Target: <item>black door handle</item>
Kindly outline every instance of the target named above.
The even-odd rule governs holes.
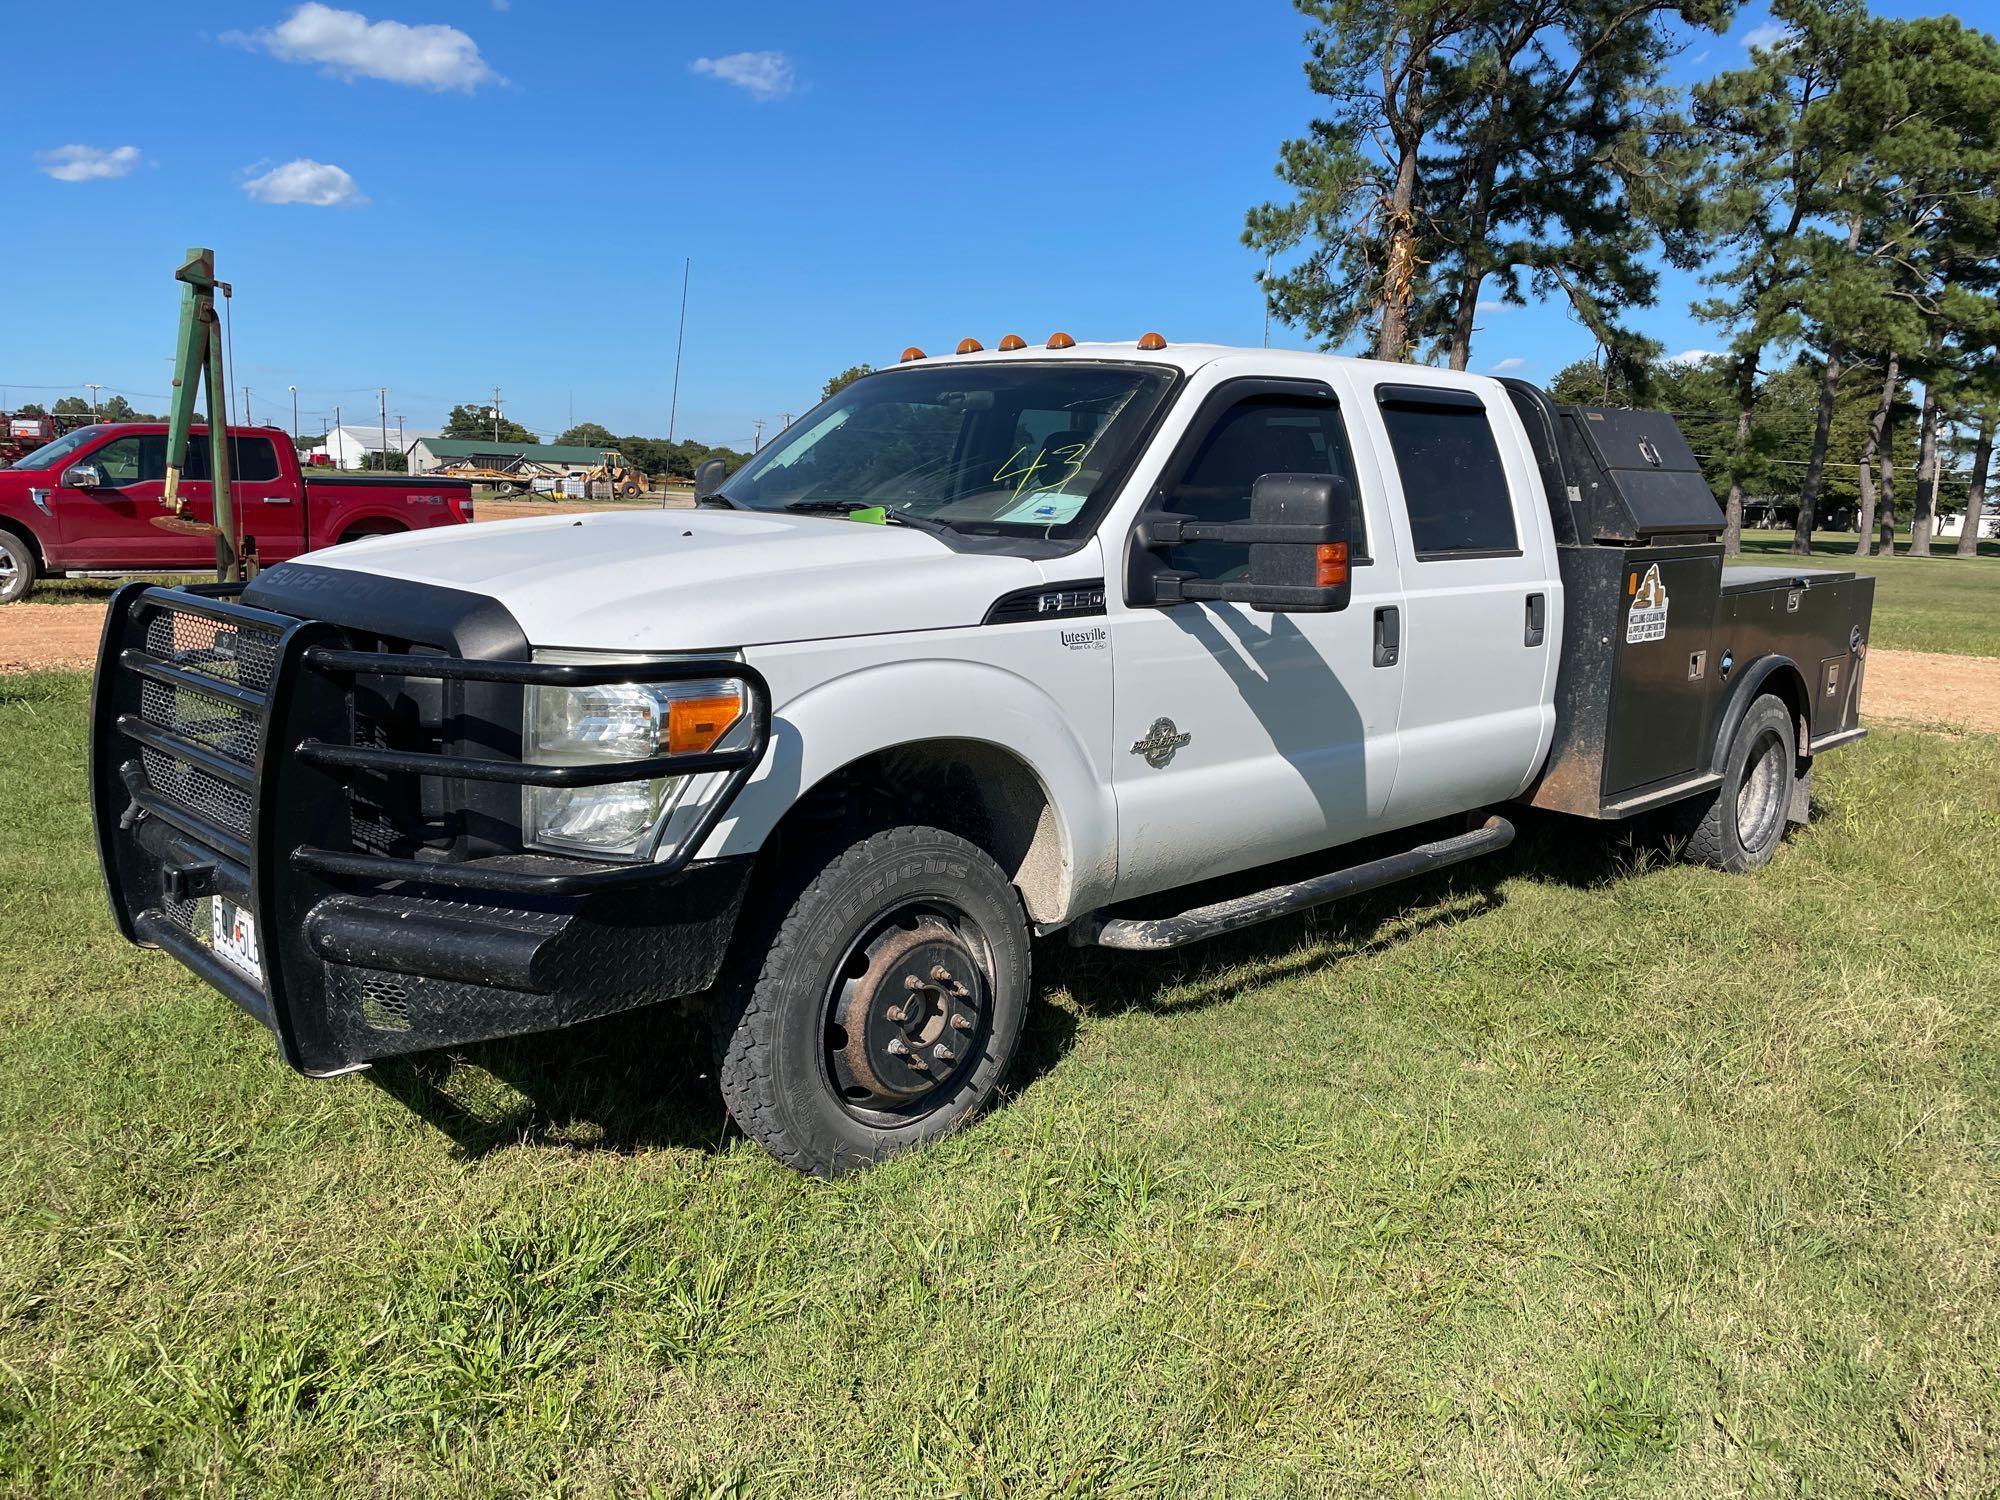
[[[1527,595],[1524,645],[1530,648],[1539,647],[1544,643],[1546,630],[1546,595],[1539,593]]]
[[[1377,668],[1397,665],[1400,654],[1400,612],[1397,606],[1381,606],[1374,610],[1374,640],[1373,663]]]

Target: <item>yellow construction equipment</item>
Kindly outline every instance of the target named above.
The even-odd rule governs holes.
[[[644,472],[629,464],[620,452],[613,450],[603,450],[600,463],[582,475],[587,496],[593,484],[602,483],[608,487],[608,498],[638,498],[647,494],[651,486],[650,479]]]

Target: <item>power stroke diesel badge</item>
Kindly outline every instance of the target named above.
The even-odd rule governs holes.
[[[1131,745],[1131,753],[1141,755],[1150,767],[1157,769],[1166,767],[1179,749],[1191,742],[1191,733],[1179,732],[1172,718],[1163,717],[1155,720],[1146,734]]]

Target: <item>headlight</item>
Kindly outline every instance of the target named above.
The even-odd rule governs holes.
[[[529,687],[526,708],[527,759],[543,764],[583,764],[643,760],[665,755],[700,754],[720,747],[733,728],[746,723],[746,691],[741,681],[702,679],[654,684],[629,683],[577,688]],[[703,777],[672,776],[657,779],[572,788],[524,788],[523,796],[524,837],[531,846],[604,857],[641,858],[652,854],[661,831]]]

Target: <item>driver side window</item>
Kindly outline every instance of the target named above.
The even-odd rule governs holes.
[[[122,487],[127,485],[164,479],[165,435],[134,435],[117,439],[92,453],[81,461],[97,468],[105,487]]]
[[[1252,396],[1225,410],[1202,437],[1185,471],[1160,503],[1165,510],[1210,522],[1249,521],[1251,489],[1265,474],[1288,473],[1335,476],[1346,480],[1350,494],[1359,494],[1350,451],[1335,403],[1285,396]],[[1167,567],[1213,581],[1244,577],[1249,559],[1246,547],[1218,542],[1194,542],[1169,549],[1162,554]],[[1357,509],[1350,551],[1355,564],[1369,561],[1364,519]]]

